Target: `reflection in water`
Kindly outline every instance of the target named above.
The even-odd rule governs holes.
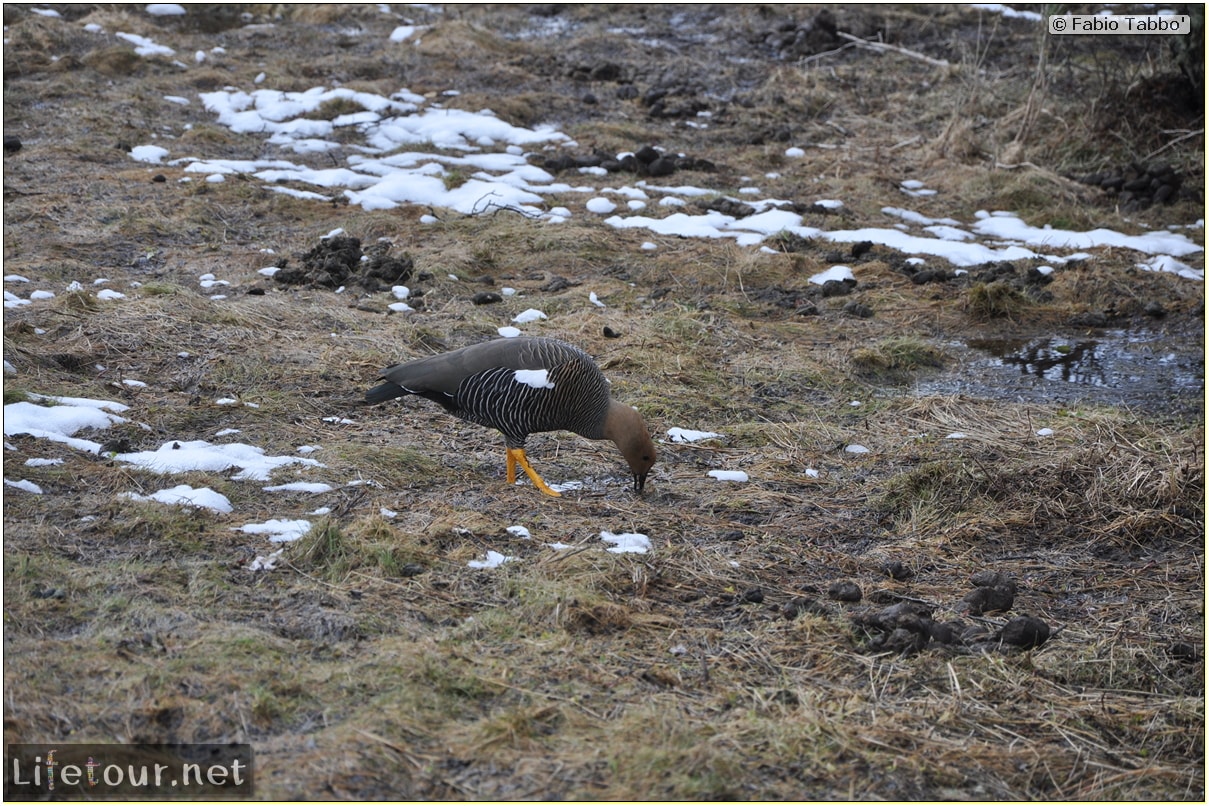
[[[1074,344],[1058,343],[1050,339],[1030,342],[1015,340],[970,340],[969,346],[989,353],[997,357],[1004,366],[1019,366],[1022,375],[1033,375],[1044,379],[1096,386],[1114,385],[1100,353],[1106,345],[1094,340],[1081,341]]]
[[[923,394],[963,394],[1018,401],[1035,400],[1049,402],[1085,400],[1117,405],[1142,406],[1153,412],[1196,413],[1204,410],[1204,344],[1186,336],[1142,331],[1106,330],[1091,338],[976,339],[951,343],[950,348],[965,358],[955,370],[918,380],[915,389]]]

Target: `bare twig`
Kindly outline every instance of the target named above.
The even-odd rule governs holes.
[[[841,31],[836,31],[837,36],[849,40],[859,47],[880,52],[893,52],[939,67],[948,67],[951,63],[942,59],[938,59],[901,47],[878,42],[869,41]]]
[[[1141,161],[1145,162],[1156,156],[1171,147],[1185,140],[1204,135],[1204,128],[1197,130],[1188,132],[1180,137],[1173,140],[1144,156]]]

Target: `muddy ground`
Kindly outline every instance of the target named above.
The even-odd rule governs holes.
[[[1204,799],[1203,282],[1137,270],[1138,253],[1105,247],[1041,285],[1029,261],[919,278],[898,252],[776,237],[774,255],[725,242],[667,237],[612,229],[583,214],[553,230],[504,211],[473,216],[409,207],[373,212],[272,194],[250,177],[182,184],[182,166],[138,164],[129,149],[155,141],[200,158],[281,157],[263,138],[221,128],[196,96],[221,88],[345,86],[386,96],[402,88],[523,126],[554,124],[577,145],[533,161],[577,177],[571,163],[654,147],[683,160],[618,165],[613,185],[672,170],[667,182],[720,189],[703,203],[735,212],[747,176],[824,227],[885,226],[885,204],[969,221],[977,210],[1011,210],[1037,226],[1139,233],[1172,225],[1204,245],[1203,93],[1178,52],[1157,37],[1044,39],[1035,24],[954,6],[192,6],[184,17],[150,17],[137,6],[49,4],[60,18],[4,6],[4,266],[57,296],[5,311],[6,404],[36,393],[123,401],[132,424],[89,436],[123,452],[240,428],[239,438],[277,455],[318,444],[322,473],[278,472],[273,481],[329,481],[329,494],[272,493],[219,472],[163,477],[23,435],[6,438],[5,478],[34,481],[44,494],[4,488],[5,742],[251,742],[257,753],[257,797],[448,799]],[[564,434],[534,436],[529,454],[546,479],[585,482],[559,500],[504,483],[501,439],[415,400],[366,409],[359,400],[384,365],[485,339],[527,306],[552,315],[535,330],[581,344],[650,424],[662,454],[643,497],[632,494],[614,449]],[[338,226],[366,247],[388,238],[390,258],[409,262],[416,312],[394,315],[373,282],[337,294],[315,276],[263,277],[266,248],[299,270]],[[248,522],[304,516],[321,506],[330,511],[266,573],[248,567],[276,546],[233,529]],[[236,507],[229,515],[125,499],[183,482],[224,492]],[[223,47],[203,65],[135,55],[117,31],[140,34],[183,54]],[[839,261],[854,267],[860,282],[826,296],[807,279]],[[650,554],[608,554],[599,532],[648,534]],[[673,426],[721,432],[702,444],[670,443]],[[920,178],[942,193],[906,203],[899,182]],[[404,22],[433,26],[405,48],[388,38]],[[469,568],[489,550],[518,558],[496,569]],[[218,301],[197,280],[208,272],[231,283]],[[104,277],[128,299],[99,300],[92,280]],[[746,471],[747,484],[711,480],[715,469]],[[811,207],[818,198],[843,199],[842,214]],[[476,304],[506,285],[522,296]],[[582,196],[549,200],[582,211]],[[586,308],[589,289],[609,307]]]

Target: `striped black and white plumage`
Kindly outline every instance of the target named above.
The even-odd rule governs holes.
[[[515,479],[515,468],[518,464],[542,491],[557,496],[530,467],[524,451],[529,433],[566,429],[590,439],[610,439],[617,445],[634,474],[634,488],[640,492],[657,455],[642,418],[635,409],[611,398],[609,384],[590,356],[574,346],[549,338],[523,337],[486,342],[396,365],[383,371],[384,383],[366,392],[367,403],[378,403],[406,395],[418,395],[434,401],[458,418],[502,431],[506,441],[509,483]]]

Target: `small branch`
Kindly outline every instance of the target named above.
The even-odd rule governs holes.
[[[1027,161],[1016,163],[1005,163],[996,161],[993,166],[997,169],[1010,170],[1015,170],[1021,168],[1027,168],[1039,171],[1043,171],[1045,170],[1033,163]]]
[[[856,47],[856,44],[848,43],[836,49],[818,53],[802,59],[799,63],[805,64],[833,55],[837,54],[849,48]]]
[[[1204,128],[1194,131],[1190,131],[1183,135],[1171,141],[1143,157],[1141,162],[1146,162],[1171,147],[1185,140],[1198,136],[1203,136]]]
[[[848,40],[860,47],[880,52],[894,52],[939,67],[948,67],[951,63],[942,59],[936,59],[902,47],[862,39],[842,31],[836,31],[837,36]]]
[[[475,216],[495,210],[499,210],[517,213],[523,217],[533,219],[540,218],[540,214],[531,212],[515,206],[499,203],[489,199],[490,197],[499,195],[494,192],[489,192],[475,202],[471,215]],[[480,203],[484,202],[486,200],[485,206],[480,207]]]

